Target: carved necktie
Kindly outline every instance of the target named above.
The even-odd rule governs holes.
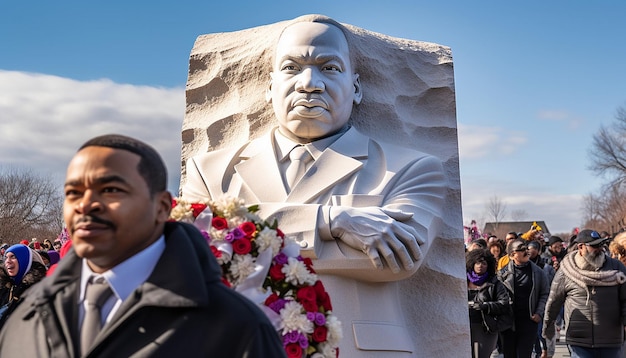
[[[81,351],[83,355],[88,352],[92,345],[95,338],[102,328],[101,311],[102,306],[112,294],[112,291],[106,280],[102,277],[96,278],[92,277],[87,284],[85,298],[87,302],[84,319],[81,330]]]
[[[305,146],[299,145],[294,147],[289,154],[290,164],[286,170],[285,175],[287,182],[288,187],[290,191],[296,184],[304,175],[306,171],[306,165],[313,159],[311,155]]]

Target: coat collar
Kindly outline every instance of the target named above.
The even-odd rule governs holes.
[[[162,255],[146,282],[139,286],[134,292],[122,305],[115,315],[113,322],[143,306],[181,307],[206,306],[210,304],[206,284],[221,281],[221,270],[216,260],[212,258],[209,249],[200,233],[190,225],[176,222],[170,222],[165,225],[166,254]],[[81,261],[72,248],[60,262],[55,272],[52,276],[35,287],[39,288],[29,298],[32,309],[52,302],[56,309],[64,311],[58,315],[61,320],[69,320],[67,326],[73,327],[77,316],[78,288],[78,283],[80,279]],[[58,296],[63,296],[62,300],[54,298]],[[29,310],[26,315],[31,314],[33,310]]]
[[[241,163],[236,165],[235,169],[244,183],[254,194],[259,202],[280,202],[309,203],[329,188],[334,187],[336,183],[360,169],[363,165],[361,161],[367,158],[369,139],[351,127],[347,132],[326,148],[301,180],[288,195],[285,189],[275,154],[273,131],[250,143],[240,154]]]

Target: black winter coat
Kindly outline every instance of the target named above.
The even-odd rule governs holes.
[[[513,324],[513,315],[511,305],[511,298],[505,286],[494,276],[491,279],[478,289],[473,302],[479,304],[482,312],[483,324],[490,332],[499,332],[511,328]]]
[[[166,247],[149,278],[124,301],[110,322],[103,327],[90,351],[79,355],[78,302],[82,261],[72,249],[66,254],[53,274],[31,289],[0,332],[0,357],[151,357],[212,357],[245,358],[287,357],[279,335],[259,307],[221,282],[221,270],[200,232],[192,225],[175,222],[167,222],[164,231]]]

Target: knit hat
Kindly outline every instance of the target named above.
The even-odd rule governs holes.
[[[550,246],[554,244],[554,243],[561,242],[561,243],[563,242],[562,238],[561,238],[557,236],[551,236],[548,242],[548,246]]]
[[[50,265],[52,265],[56,263],[60,260],[60,256],[58,252],[55,250],[49,250],[47,253],[49,257]]]
[[[5,261],[8,253],[13,253],[17,259],[18,265],[18,273],[13,277],[10,278],[17,284],[21,283],[24,276],[30,269],[32,264],[34,252],[27,246],[22,244],[15,244],[5,251]]]

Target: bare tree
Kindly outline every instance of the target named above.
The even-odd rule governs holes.
[[[617,109],[614,122],[607,126],[602,125],[599,130],[593,137],[592,145],[589,152],[591,162],[589,169],[595,173],[608,179],[597,195],[590,194],[584,198],[583,206],[584,226],[608,231],[613,233],[625,226],[626,208],[626,105]]]
[[[511,219],[514,221],[522,221],[526,220],[529,216],[526,210],[522,209],[516,209],[511,212]]]
[[[626,187],[615,183],[610,186],[606,186],[599,195],[590,194],[584,197],[583,202],[583,219],[584,227],[593,228],[600,231],[604,230],[611,233],[614,233],[625,226],[624,219],[626,216]]]
[[[43,238],[55,238],[62,229],[62,208],[63,200],[59,190],[49,177],[38,175],[29,170],[9,169],[0,170],[0,241],[8,243],[14,243],[34,237]]]
[[[506,203],[501,200],[497,195],[492,196],[489,201],[486,208],[488,216],[491,218],[496,225],[503,220],[506,214],[506,207],[507,207]]]
[[[607,176],[610,180],[608,186],[618,185],[626,183],[626,107],[622,106],[617,109],[615,120],[611,125],[607,126],[602,125],[597,133],[593,137],[592,145],[589,151],[591,162],[590,169],[597,174]]]

